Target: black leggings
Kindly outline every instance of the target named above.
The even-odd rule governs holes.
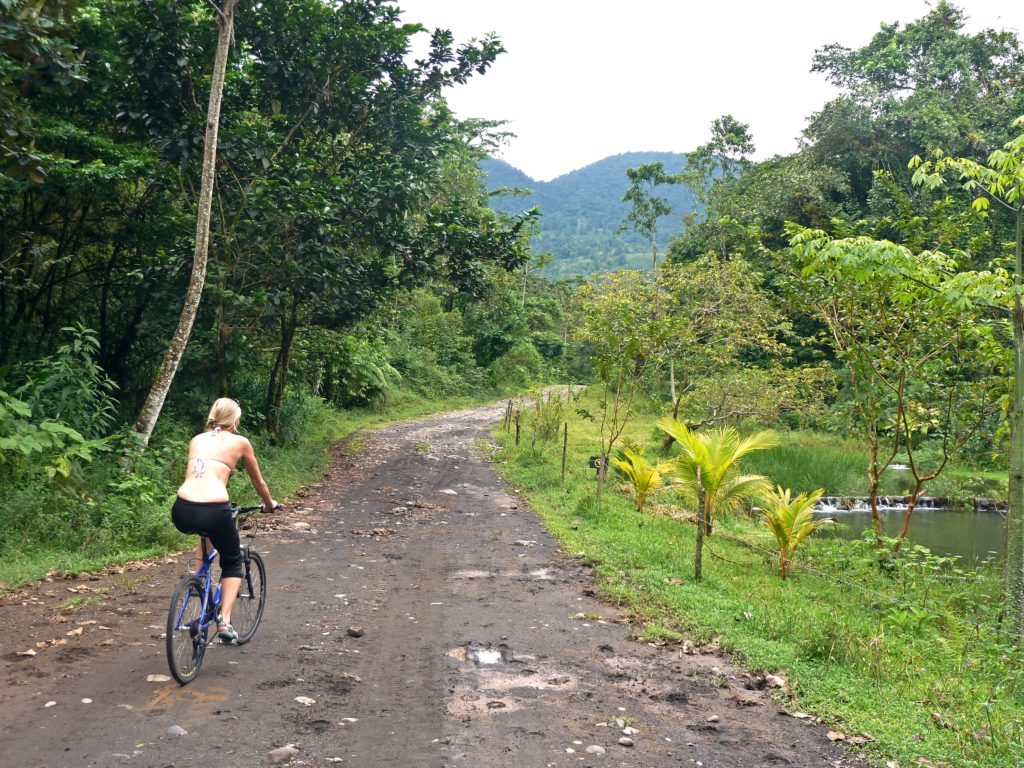
[[[221,577],[243,577],[243,560],[237,528],[232,517],[231,505],[227,502],[194,502],[177,497],[172,507],[171,513],[172,521],[177,529],[183,533],[204,535],[211,540],[219,555],[221,570]]]

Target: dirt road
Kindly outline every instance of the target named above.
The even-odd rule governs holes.
[[[51,581],[9,596],[0,603],[0,660],[6,685],[0,698],[0,766],[7,768],[254,766],[270,764],[270,751],[294,744],[290,765],[383,767],[598,766],[806,767],[863,765],[828,741],[825,729],[787,715],[720,655],[682,655],[677,647],[657,648],[631,641],[612,607],[593,598],[587,570],[561,552],[523,502],[508,492],[486,460],[485,427],[500,418],[500,405],[391,426],[368,436],[351,455],[339,448],[333,467],[254,544],[268,562],[269,596],[265,618],[253,642],[240,648],[212,646],[198,679],[184,688],[169,680],[162,636],[169,597],[187,556],[100,577]]]

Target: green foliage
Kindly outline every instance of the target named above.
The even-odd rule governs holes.
[[[814,518],[814,508],[824,493],[823,488],[809,493],[802,493],[793,498],[791,490],[778,487],[764,495],[763,523],[775,538],[779,553],[781,578],[786,580],[789,567],[800,544],[820,526],[833,523],[831,519]]]
[[[632,609],[643,622],[636,627],[640,637],[706,642],[712,638],[751,669],[773,670],[786,677],[804,711],[842,725],[842,731],[872,735],[863,758],[883,766],[888,760],[910,765],[921,757],[967,768],[1015,768],[1024,742],[1021,729],[1024,658],[1002,629],[999,572],[971,569],[914,552],[886,553],[894,569],[880,571],[875,546],[814,535],[802,542],[794,569],[801,576],[784,582],[763,564],[773,554],[774,538],[762,524],[741,516],[721,518],[715,559],[708,561],[703,585],[682,577],[695,550],[691,524],[679,516],[636,512],[634,500],[613,496],[595,505],[586,461],[600,440],[596,423],[571,417],[568,478],[560,484],[560,456],[540,456],[515,445],[501,430],[494,435],[503,447],[495,458],[504,476],[523,492],[565,551],[574,552],[592,567],[599,595]],[[624,445],[650,433],[651,422],[639,418],[623,436]],[[591,408],[597,394],[591,393],[582,405]],[[765,451],[749,454],[744,461],[760,458]]]
[[[493,388],[501,390],[509,389],[514,390],[521,390],[530,386],[536,382],[544,368],[544,361],[535,347],[528,342],[520,342],[491,362],[487,369],[487,378],[489,383]]]
[[[67,479],[77,464],[91,462],[95,453],[108,450],[110,438],[87,439],[67,424],[51,419],[33,420],[32,407],[0,389],[0,477],[9,488],[18,483],[30,483],[40,477],[53,478],[59,476]]]
[[[106,375],[96,360],[100,345],[94,331],[78,325],[61,329],[68,338],[51,356],[22,364],[13,370],[10,377],[15,382],[20,382],[14,393],[27,403],[36,414],[67,423],[88,437],[95,439],[107,434],[113,424],[117,402],[112,395],[117,385]]]
[[[46,168],[34,147],[39,118],[28,99],[35,93],[47,90],[64,91],[81,78],[81,55],[66,38],[70,19],[77,4],[76,0],[44,0],[40,2],[27,2],[23,0],[0,0],[0,120],[4,127],[0,141],[0,172],[12,176],[27,176],[33,184],[44,183]]]
[[[743,438],[733,427],[716,428],[701,432],[693,432],[678,420],[667,417],[658,421],[657,427],[677,441],[679,452],[675,459],[674,483],[699,511],[701,524],[709,532],[714,514],[736,509],[764,495],[771,488],[768,479],[759,475],[741,474],[739,462],[748,454],[773,447],[777,444],[777,437],[771,432],[765,430]]]
[[[635,500],[637,512],[643,512],[647,501],[653,495],[662,487],[666,474],[671,471],[673,465],[669,462],[661,462],[655,465],[649,464],[640,451],[624,446],[621,450],[622,458],[611,456],[608,461],[619,470],[625,478],[629,489]]]

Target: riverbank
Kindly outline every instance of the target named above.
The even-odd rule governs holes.
[[[626,608],[637,633],[647,639],[693,645],[713,641],[752,669],[774,672],[787,681],[790,709],[823,718],[842,739],[882,763],[891,759],[898,765],[1016,766],[1024,743],[1024,660],[997,623],[1001,581],[991,570],[974,571],[911,546],[899,557],[882,556],[865,543],[812,538],[802,546],[792,579],[780,580],[770,537],[755,521],[741,517],[721,519],[705,550],[703,583],[693,582],[694,527],[672,493],[657,498],[650,512],[638,514],[631,500],[616,492],[614,479],[600,506],[594,502],[595,478],[587,459],[598,452],[598,426],[568,409],[569,443],[565,484],[560,481],[561,441],[532,440],[531,419],[524,419],[524,432],[518,448],[511,432],[496,431],[501,448],[495,456],[501,472],[524,494],[565,549],[594,567],[602,596]],[[637,416],[623,438],[653,444],[655,413]]]

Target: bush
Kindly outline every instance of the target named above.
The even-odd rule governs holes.
[[[108,435],[118,405],[112,394],[116,386],[94,359],[100,347],[95,332],[80,325],[60,329],[70,339],[58,348],[54,355],[21,365],[14,369],[11,378],[15,385],[14,393],[39,417],[64,423],[89,438],[98,438]]]
[[[544,365],[543,360],[535,347],[528,343],[519,343],[503,354],[488,366],[487,373],[489,384],[497,389],[514,388],[523,388],[528,386],[539,377]]]
[[[326,418],[331,413],[331,409],[321,398],[311,394],[303,389],[292,387],[287,391],[280,415],[280,424],[277,442],[286,445],[302,442],[306,433],[311,425]]]
[[[327,401],[340,407],[364,406],[373,403],[386,404],[394,388],[401,382],[402,376],[389,362],[389,350],[386,344],[374,335],[363,333],[347,333],[320,328],[306,330],[296,345],[293,363],[293,379],[305,381],[311,391],[321,396]]]

